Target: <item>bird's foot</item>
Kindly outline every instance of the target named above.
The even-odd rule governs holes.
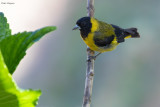
[[[92,58],[94,60],[96,60],[97,56],[98,56],[102,53],[98,53],[97,55],[93,56],[89,56],[88,60],[87,61],[87,62],[91,62]]]
[[[87,62],[91,62],[91,60],[96,60],[96,56],[89,56],[89,59],[88,57]]]

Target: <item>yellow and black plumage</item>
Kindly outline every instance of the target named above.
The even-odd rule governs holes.
[[[72,29],[74,30],[79,29],[80,31],[81,36],[84,41],[89,47],[92,50],[97,51],[101,53],[114,50],[117,46],[120,43],[124,42],[126,38],[138,38],[140,37],[139,33],[138,33],[136,28],[123,29],[115,25],[106,23],[98,20],[94,18],[88,17],[85,17],[81,18],[77,21],[76,26]]]

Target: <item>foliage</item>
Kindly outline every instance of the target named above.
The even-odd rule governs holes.
[[[0,107],[33,107],[37,104],[37,100],[38,100],[41,93],[41,91],[39,90],[25,90],[18,88],[16,84],[11,75],[12,74],[13,74],[16,68],[22,59],[26,54],[26,50],[34,43],[37,41],[46,34],[56,29],[56,27],[51,26],[42,28],[32,32],[24,32],[11,35],[11,29],[9,28],[9,24],[7,23],[7,19],[5,18],[3,13],[0,12]]]

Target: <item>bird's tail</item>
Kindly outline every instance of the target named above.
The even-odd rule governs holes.
[[[126,35],[125,38],[125,39],[128,38],[140,38],[140,36],[138,32],[137,33],[137,28],[127,28],[129,29],[124,29],[124,34]]]

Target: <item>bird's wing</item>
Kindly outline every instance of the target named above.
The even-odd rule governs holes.
[[[125,29],[123,29],[118,26],[111,24],[114,29],[115,34],[117,39],[117,42],[120,43],[125,41],[125,39],[124,38],[128,35],[125,35],[124,30]]]
[[[114,35],[108,36],[106,36],[105,32],[95,32],[94,35],[94,41],[97,46],[104,47],[110,45],[111,43],[114,39]]]
[[[114,29],[112,26],[112,25],[99,21],[99,29],[98,30],[94,32],[94,40],[96,45],[102,47],[110,45],[112,41],[113,41],[115,36]]]

